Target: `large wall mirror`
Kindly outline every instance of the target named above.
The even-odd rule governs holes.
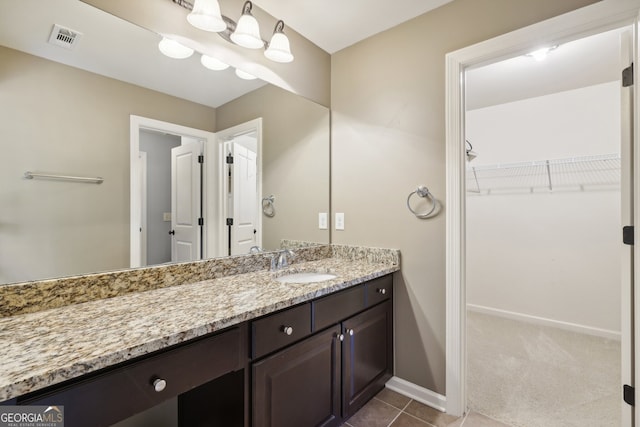
[[[260,80],[240,80],[231,69],[216,72],[202,67],[198,53],[181,61],[163,56],[158,49],[159,36],[77,0],[23,0],[0,4],[0,140],[5,152],[0,161],[0,284],[11,283],[180,261],[188,257],[212,257],[246,252],[252,245],[268,250],[280,248],[283,240],[329,243],[329,231],[318,227],[318,214],[329,212],[329,109]],[[174,153],[173,167],[183,176],[199,163],[179,159],[206,154],[198,188],[177,191],[180,200],[196,195],[202,199],[198,208],[207,222],[198,232],[197,250],[175,245],[176,221],[183,216],[172,207],[172,148]],[[101,183],[80,180],[25,176],[25,172],[66,177],[103,178]],[[251,224],[244,230],[226,228],[226,217],[235,213],[239,215],[234,224]],[[225,160],[230,153],[237,159],[235,172]],[[60,28],[57,42],[49,42],[56,23]],[[141,154],[134,160],[133,147]],[[245,190],[239,195],[233,193],[237,188]],[[233,180],[244,175],[245,181]]]

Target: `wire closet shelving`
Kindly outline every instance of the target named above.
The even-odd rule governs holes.
[[[605,154],[607,155],[587,156],[548,160],[468,167],[466,173],[466,185],[468,193],[485,194],[500,193],[547,192],[559,189],[567,191],[584,191],[588,189],[619,188],[621,176],[621,159],[619,154]]]

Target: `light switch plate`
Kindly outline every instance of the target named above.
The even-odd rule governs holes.
[[[172,221],[171,220],[171,212],[164,212],[163,215],[163,221],[168,222]]]
[[[345,217],[344,213],[336,213],[335,218],[335,229],[338,230],[344,230],[345,228]]]
[[[324,230],[328,228],[328,217],[327,213],[323,212],[321,212],[318,217],[319,225],[319,229],[320,229]]]

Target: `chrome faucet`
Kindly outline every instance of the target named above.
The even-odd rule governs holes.
[[[270,270],[275,271],[279,270],[288,266],[290,261],[296,255],[293,251],[289,249],[285,249],[275,253],[271,258],[271,263]]]

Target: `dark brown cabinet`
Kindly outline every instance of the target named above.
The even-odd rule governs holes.
[[[246,327],[242,325],[216,334],[119,367],[112,368],[73,382],[69,385],[57,386],[54,390],[38,392],[33,395],[18,398],[17,404],[30,405],[48,405],[65,406],[65,424],[69,427],[95,427],[108,426],[234,371],[243,368],[246,359],[242,357],[246,350]]]
[[[377,393],[391,376],[393,364],[392,275],[387,275],[350,288],[231,327],[225,330],[42,390],[16,398],[9,404],[28,405],[64,405],[66,426],[73,427],[101,427],[110,425],[177,397],[178,424],[187,427],[221,425],[228,427],[326,427],[339,426]]]
[[[315,300],[311,304],[311,323],[314,335],[253,363],[252,368],[252,427],[321,427],[337,426],[352,415],[384,387],[387,380],[392,376],[393,360],[392,276],[386,276],[355,287]],[[274,321],[274,315],[281,319],[296,318],[303,305],[254,321],[270,323],[270,328],[264,328],[266,334],[277,334],[285,327]],[[258,328],[253,326],[253,344],[265,342],[264,338],[257,336]],[[266,342],[275,342],[272,337]]]
[[[336,426],[340,424],[341,417],[340,410],[340,330],[338,326],[334,326],[303,341],[256,363],[252,366],[253,384],[253,427],[271,427]]]
[[[380,390],[392,375],[393,356],[392,333],[392,313],[391,302],[387,301],[343,322],[344,337],[342,357],[343,375],[343,415],[346,419],[356,412]]]

